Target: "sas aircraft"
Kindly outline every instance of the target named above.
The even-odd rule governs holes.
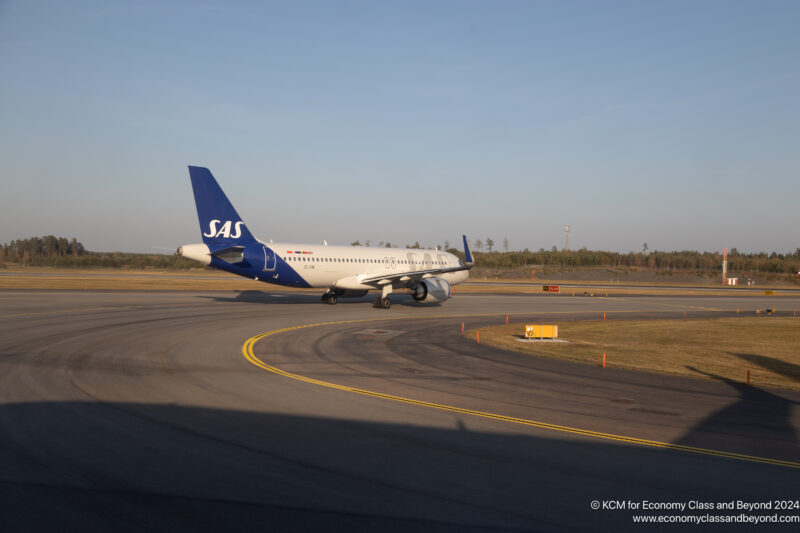
[[[178,248],[177,254],[221,270],[259,281],[290,287],[328,289],[322,296],[322,303],[335,304],[340,297],[361,297],[371,290],[381,291],[374,303],[375,307],[387,309],[391,306],[390,294],[396,290],[407,290],[417,302],[433,303],[442,302],[450,297],[450,286],[465,282],[474,263],[464,235],[463,239],[466,263],[450,253],[437,250],[379,248],[263,242],[255,238],[241,219],[209,170],[203,167],[188,166],[203,240],[203,244],[189,244]]]

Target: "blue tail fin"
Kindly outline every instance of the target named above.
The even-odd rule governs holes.
[[[203,167],[188,166],[189,170],[203,242],[208,245],[223,245],[246,244],[255,240],[209,170]]]

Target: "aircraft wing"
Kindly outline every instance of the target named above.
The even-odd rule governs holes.
[[[366,274],[358,276],[357,280],[361,283],[378,287],[397,281],[402,282],[415,281],[427,276],[434,276],[440,274],[469,270],[475,265],[469,248],[466,236],[464,235],[463,240],[466,264],[455,267],[421,270],[409,271],[397,273],[377,274]]]
[[[358,277],[358,282],[377,287],[396,281],[404,282],[417,280],[427,276],[433,276],[453,272],[468,270],[472,268],[474,264],[467,264],[462,266],[446,268],[409,271],[397,273],[397,272],[382,274],[365,274]]]

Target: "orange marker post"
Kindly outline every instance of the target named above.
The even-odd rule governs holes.
[[[461,328],[461,332],[463,335],[464,331],[464,327],[465,323],[463,322],[462,321]]]
[[[747,370],[747,385],[749,386],[751,384],[750,375],[750,370]]]
[[[602,366],[604,369],[606,366],[606,353],[603,353]]]
[[[480,341],[479,336],[479,331],[476,331],[476,341],[479,345]]]
[[[604,311],[603,315],[603,319],[605,322],[606,318],[606,314]]]
[[[508,325],[509,321],[509,317],[507,314],[505,320],[506,325]]]
[[[683,314],[683,318],[686,319],[686,313],[684,310]]]

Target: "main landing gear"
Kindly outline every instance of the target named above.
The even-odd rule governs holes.
[[[321,299],[322,303],[326,303],[331,305],[335,305],[336,304],[338,300],[336,294],[332,292],[327,292],[322,295]]]
[[[382,286],[382,292],[380,297],[376,298],[373,305],[374,308],[389,309],[391,306],[391,301],[389,295],[392,291],[392,285],[393,284],[389,283]]]
[[[383,286],[381,296],[377,297],[374,302],[373,307],[381,309],[389,309],[392,303],[389,297],[392,291],[391,285]],[[335,290],[328,290],[327,292],[321,295],[321,302],[326,304],[333,305],[337,304],[338,298]],[[365,295],[367,291],[355,291],[356,295],[351,293],[355,292],[351,290],[349,295],[347,290],[342,290],[339,294],[345,297],[349,296],[354,297],[359,297]]]
[[[373,303],[373,307],[377,308],[388,309],[391,307],[391,301],[389,297],[377,297]]]

